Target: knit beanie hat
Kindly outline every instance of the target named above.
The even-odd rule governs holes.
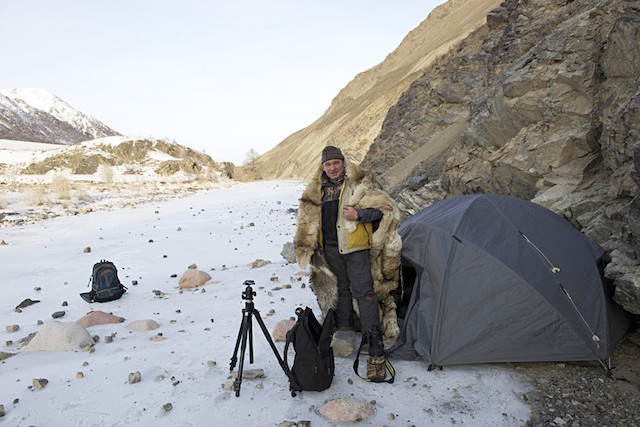
[[[344,157],[340,149],[334,146],[326,146],[323,150],[322,152],[321,163],[323,163],[329,160],[336,159],[344,160]]]

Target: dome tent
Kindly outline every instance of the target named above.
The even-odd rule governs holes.
[[[495,362],[606,360],[627,329],[630,322],[626,312],[612,300],[613,289],[603,277],[599,262],[604,253],[602,248],[574,228],[564,219],[545,208],[528,201],[502,195],[467,195],[440,201],[404,221],[398,230],[403,242],[403,275],[406,285],[412,289],[399,339],[389,352],[391,356],[408,359],[421,357],[432,366]]]

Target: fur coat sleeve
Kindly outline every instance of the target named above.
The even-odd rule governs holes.
[[[370,249],[370,257],[374,288],[379,300],[380,319],[385,342],[390,343],[395,341],[399,333],[396,314],[396,306],[393,294],[398,285],[402,243],[397,231],[400,215],[394,201],[384,192],[372,173],[346,161],[346,173],[352,181],[354,190],[350,203],[356,208],[376,208],[384,214],[372,238],[372,245]],[[311,262],[311,286],[318,300],[319,306],[324,314],[337,303],[337,282],[326,261],[319,245],[319,236],[321,225],[322,190],[321,181],[322,167],[320,168],[301,196],[297,220],[297,227],[294,242],[297,261],[301,268],[306,268]],[[346,226],[355,228],[357,224],[353,221]],[[353,305],[357,314],[357,305]]]

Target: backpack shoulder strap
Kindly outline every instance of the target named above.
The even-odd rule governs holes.
[[[295,392],[301,391],[301,389],[297,382],[295,377],[288,362],[288,356],[289,346],[293,343],[295,349],[295,335],[300,325],[303,312],[302,308],[297,308],[295,312],[298,316],[298,319],[294,325],[286,334],[286,341],[284,349],[284,364],[286,367],[286,373],[289,379],[290,383],[290,390],[293,396],[295,396]]]

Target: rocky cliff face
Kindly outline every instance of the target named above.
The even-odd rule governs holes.
[[[616,300],[632,313],[640,314],[640,201],[638,197],[640,178],[640,2],[617,0],[507,0],[488,14],[485,24],[459,42],[454,49],[431,64],[390,109],[379,133],[362,164],[376,170],[398,201],[406,216],[442,198],[471,193],[501,193],[533,200],[563,216],[608,251],[606,273],[616,284]]]

